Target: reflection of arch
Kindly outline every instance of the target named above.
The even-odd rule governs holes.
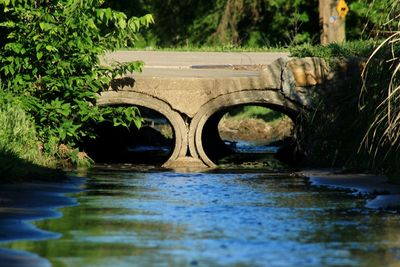
[[[221,116],[216,115],[219,111],[226,110],[228,107],[247,104],[260,105],[272,108],[287,115],[294,120],[299,110],[298,106],[283,96],[279,91],[271,90],[267,91],[252,90],[236,92],[220,96],[210,101],[201,107],[191,122],[189,130],[189,146],[190,152],[193,157],[201,159],[205,164],[211,167],[216,166],[206,154],[202,142],[202,137],[206,123],[211,118],[216,127]]]
[[[175,138],[175,146],[173,151],[168,161],[173,161],[180,157],[184,157],[187,152],[188,143],[187,138],[187,128],[185,123],[179,113],[171,109],[171,107],[166,103],[154,97],[144,94],[135,92],[123,91],[109,91],[107,92],[103,92],[99,98],[96,103],[99,106],[125,104],[145,107],[156,111],[163,115],[170,123],[173,129]]]

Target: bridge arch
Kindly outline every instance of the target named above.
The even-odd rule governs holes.
[[[187,132],[188,132],[186,124],[180,114],[172,109],[167,103],[154,97],[141,93],[130,91],[108,91],[102,93],[96,103],[96,105],[101,106],[119,105],[124,104],[144,107],[158,112],[162,115],[168,120],[171,125],[174,132],[175,141],[175,145],[172,153],[167,162],[171,162],[181,157],[186,156],[187,152],[188,145]]]
[[[227,110],[232,107],[242,105],[257,105],[267,107],[280,112],[288,116],[294,121],[299,112],[301,107],[283,96],[283,94],[278,90],[247,90],[243,91],[226,94],[213,99],[202,106],[192,120],[189,129],[189,150],[192,157],[200,159],[205,164],[210,167],[215,167],[216,165],[205,152],[203,134],[207,133],[212,142],[217,143],[223,143],[219,136],[218,129],[218,123]],[[213,149],[220,149],[218,146]],[[218,138],[220,140],[212,140]]]

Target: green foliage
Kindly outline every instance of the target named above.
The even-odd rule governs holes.
[[[202,45],[264,46],[270,46],[296,44],[318,39],[318,5],[311,1],[299,0],[290,1],[280,0],[193,0],[186,1],[166,0],[137,0],[133,1],[125,0],[109,1],[111,6],[130,14],[134,11],[153,13],[157,22],[151,30],[151,35],[148,39],[152,40],[150,44],[165,47],[169,46]]]
[[[240,106],[234,109],[227,114],[228,116],[238,120],[245,119],[253,118],[262,119],[266,122],[271,122],[276,120],[281,119],[286,116],[284,114],[261,106],[255,106],[247,105],[245,106]]]
[[[319,57],[329,61],[336,58],[353,58],[351,57],[367,58],[371,55],[374,49],[378,45],[372,39],[367,41],[357,41],[347,42],[340,44],[335,43],[323,46],[324,45],[311,45],[307,44],[293,47],[289,48],[290,54],[293,57]]]
[[[396,29],[396,14],[400,14],[400,6],[398,0],[355,0],[349,3],[350,12],[347,18],[347,34],[349,39],[364,39],[381,36],[387,36],[391,31]]]
[[[343,74],[345,81],[332,90],[320,94],[320,102],[314,112],[303,114],[302,120],[303,126],[297,133],[303,145],[310,160],[318,165],[346,167],[385,173],[397,179],[400,175],[398,167],[400,163],[400,45],[399,1],[390,1],[386,3],[390,6],[385,15],[390,20],[379,29],[384,30],[386,26],[390,26],[391,35],[384,40],[376,42],[349,44],[356,49],[349,48],[347,43],[341,46],[336,45],[325,47],[295,49],[294,54],[298,56],[343,57],[363,57],[367,64],[363,71],[362,82],[361,75],[355,75],[354,66],[348,66],[354,76],[350,80],[348,74]]]
[[[140,71],[142,67],[143,62],[135,62],[107,67],[99,66],[99,56],[107,51],[131,45],[137,40],[137,31],[153,22],[152,16],[134,17],[128,19],[124,13],[114,11],[109,8],[102,7],[103,0],[55,0],[51,1],[37,0],[0,0],[0,11],[5,15],[0,18],[1,32],[6,34],[0,45],[0,79],[8,91],[20,96],[23,102],[23,106],[34,118],[39,136],[46,143],[51,138],[55,138],[64,143],[72,145],[83,136],[94,136],[93,132],[86,126],[91,123],[112,120],[115,115],[120,116],[116,124],[129,126],[133,123],[139,126],[137,109],[133,108],[126,111],[119,110],[115,111],[110,108],[101,108],[94,106],[98,93],[108,88],[112,79],[127,72]]]
[[[234,47],[241,46],[247,47],[272,46],[288,46],[309,43],[315,44],[319,43],[320,26],[318,10],[318,1],[296,0],[193,0],[183,1],[169,0],[111,0],[108,5],[123,11],[128,15],[153,13],[157,22],[146,37],[149,41],[146,45],[163,47],[176,46],[229,45]],[[398,14],[397,0],[353,0],[348,2],[350,10],[346,18],[347,40],[365,39],[382,34],[393,29],[393,23],[389,23],[385,29],[381,28],[382,24],[387,22],[396,12],[388,12],[396,7]]]

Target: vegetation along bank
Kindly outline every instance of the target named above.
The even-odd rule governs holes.
[[[125,108],[99,108],[93,105],[99,92],[109,87],[110,80],[129,71],[140,71],[143,62],[134,62],[107,67],[99,65],[99,56],[107,51],[129,46],[136,40],[138,31],[154,21],[151,15],[128,19],[124,13],[115,11],[103,6],[103,1],[78,1],[74,0],[60,1],[29,1],[19,0],[13,1],[1,0],[0,5],[0,84],[1,105],[0,110],[4,125],[1,129],[1,141],[0,154],[5,157],[19,160],[2,161],[1,179],[28,177],[30,173],[21,172],[20,159],[42,166],[53,167],[68,164],[77,165],[90,163],[88,158],[78,151],[75,144],[85,136],[96,137],[91,126],[106,119],[117,125],[141,125],[141,120],[135,107]],[[18,129],[27,129],[19,133]],[[12,122],[12,118],[18,118]]]
[[[33,166],[60,167],[90,164],[90,160],[84,153],[79,151],[76,144],[85,137],[97,137],[92,126],[107,120],[115,125],[140,126],[142,121],[136,108],[101,108],[94,106],[97,94],[108,87],[112,79],[129,71],[140,71],[143,63],[135,62],[107,67],[99,65],[99,56],[109,50],[132,48],[134,44],[145,47],[184,47],[217,46],[216,50],[238,49],[242,46],[255,50],[278,46],[291,47],[292,55],[301,57],[313,56],[348,59],[352,57],[365,57],[366,69],[361,71],[362,76],[351,77],[352,82],[336,91],[326,92],[315,111],[302,114],[297,132],[300,149],[307,155],[307,163],[319,166],[344,166],[351,169],[384,172],[396,177],[400,161],[399,144],[399,53],[399,4],[397,0],[352,1],[347,25],[348,39],[360,41],[322,47],[313,45],[318,42],[318,15],[315,3],[303,0],[293,2],[280,0],[268,1],[236,0],[200,1],[102,1],[88,0],[44,1],[0,0],[0,134],[1,180],[31,176],[33,169],[43,170]],[[153,16],[147,14],[153,12],[156,22],[145,34],[138,32],[153,23]],[[305,44],[299,48],[292,45]]]

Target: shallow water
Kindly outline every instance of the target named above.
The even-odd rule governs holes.
[[[114,166],[107,168],[102,167],[86,173],[87,180],[82,191],[70,195],[80,204],[60,209],[62,217],[34,222],[38,228],[54,233],[43,240],[19,241],[0,244],[0,261],[2,248],[30,252],[21,257],[20,266],[48,266],[95,267],[110,266],[120,267],[131,266],[400,266],[400,215],[366,209],[364,197],[352,195],[346,192],[311,187],[306,178],[286,173],[269,173],[222,171],[211,173],[182,173],[153,170],[142,172],[134,171],[126,166]]]

